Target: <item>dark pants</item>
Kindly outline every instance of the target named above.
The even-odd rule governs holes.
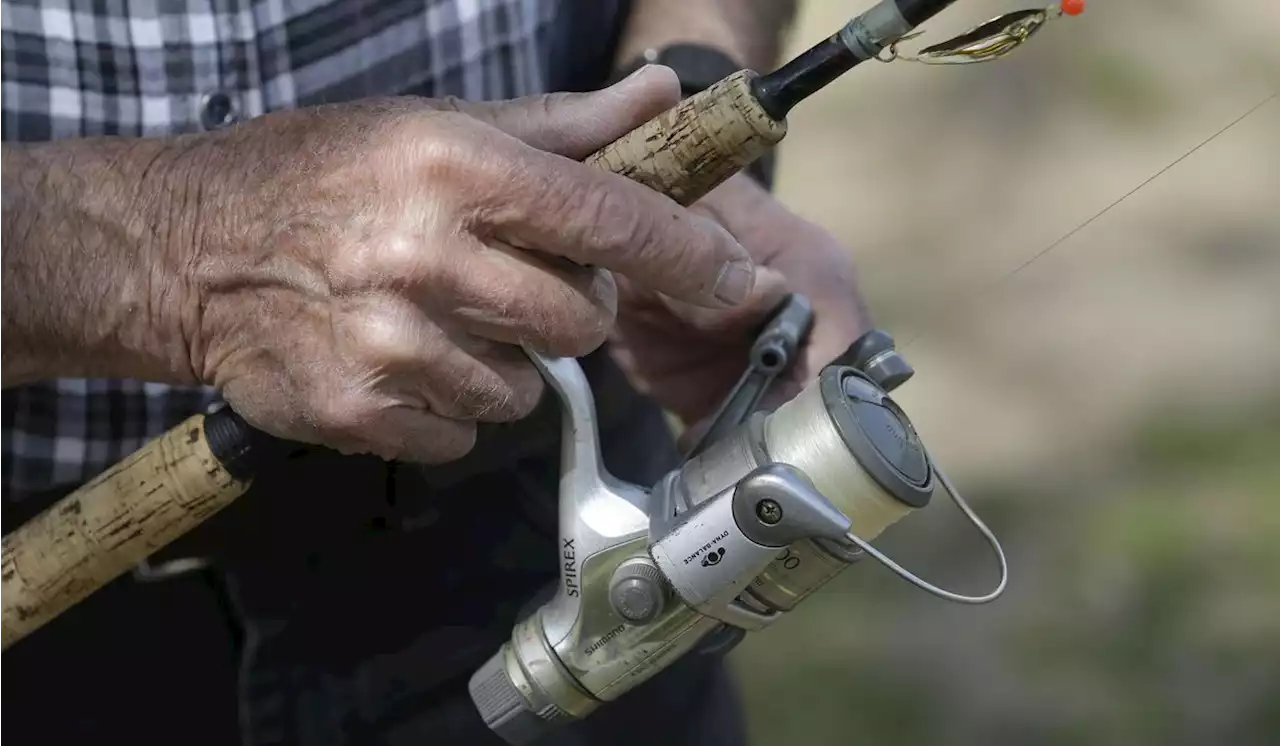
[[[466,694],[467,677],[506,640],[524,602],[556,578],[559,405],[550,394],[538,414],[482,443],[473,457],[450,468],[430,471],[320,451],[263,473],[248,494],[156,559],[195,555],[214,558],[214,570],[146,583],[123,577],[5,653],[5,731],[22,744],[71,743],[88,736],[133,746],[211,744],[327,746],[499,744],[479,719]],[[546,741],[546,746],[652,744],[718,746],[745,743],[737,701],[721,659],[692,653],[657,677]],[[583,361],[597,393],[604,461],[613,474],[649,486],[677,463],[677,453],[659,411],[629,388],[603,354]]]

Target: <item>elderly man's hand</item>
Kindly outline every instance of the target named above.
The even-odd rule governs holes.
[[[206,228],[190,286],[192,360],[202,380],[221,386],[229,402],[251,423],[346,450],[431,462],[458,458],[473,446],[476,422],[519,419],[533,409],[544,385],[518,343],[552,355],[583,356],[604,342],[616,318],[616,288],[606,269],[698,307],[723,308],[749,294],[754,269],[742,247],[712,219],[689,212],[639,184],[576,162],[676,102],[679,93],[667,71],[655,69],[606,93],[555,96],[495,105],[451,103],[454,112],[402,101],[379,107],[338,107],[277,116],[229,135],[224,148],[260,164],[246,179],[236,170],[235,222],[216,232]]]
[[[749,177],[739,173],[694,205],[692,209],[721,223],[744,245],[759,267],[753,292],[746,303],[728,310],[697,307],[620,278],[620,312],[611,348],[615,357],[639,386],[696,432],[737,380],[747,363],[748,352],[762,323],[787,291],[807,295],[815,310],[814,327],[801,357],[786,377],[777,381],[763,404],[770,407],[792,397],[869,326],[868,314],[857,290],[855,268],[849,251],[823,229],[795,215]]]
[[[5,386],[46,377],[83,375],[217,386],[238,414],[260,429],[294,440],[424,462],[449,461],[471,450],[477,422],[515,420],[533,409],[544,383],[518,344],[552,355],[581,356],[601,345],[614,324],[618,292],[607,270],[698,307],[727,308],[751,293],[754,269],[746,250],[723,227],[632,181],[579,161],[679,101],[679,85],[671,70],[654,66],[602,92],[542,96],[487,104],[405,98],[332,105],[270,114],[215,133],[168,139],[101,138],[5,149]]]

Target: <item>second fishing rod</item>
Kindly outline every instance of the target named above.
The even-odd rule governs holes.
[[[586,159],[587,163],[638,181],[686,206],[692,204],[731,176],[756,161],[783,140],[788,131],[787,116],[794,107],[858,65],[875,58],[956,0],[881,0],[829,36],[772,72],[763,74],[747,69],[739,70],[689,98]]]
[[[251,427],[228,406],[217,411],[191,417],[3,538],[3,648],[9,647],[225,508],[248,490],[259,468],[305,446],[283,442]],[[881,0],[837,31],[781,67],[764,75],[742,69],[686,100],[587,158],[586,163],[643,183],[683,205],[690,205],[777,145],[787,134],[786,116],[792,108],[862,62],[872,60],[955,0]]]

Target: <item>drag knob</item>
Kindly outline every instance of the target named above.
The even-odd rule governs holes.
[[[833,364],[853,367],[865,374],[886,391],[891,391],[907,381],[914,375],[914,370],[896,349],[893,338],[885,331],[874,329],[860,336]]]
[[[612,609],[622,618],[633,625],[642,625],[651,622],[661,614],[666,604],[668,593],[668,586],[659,569],[650,561],[643,559],[631,559],[621,564],[615,571],[611,580],[609,598]]]

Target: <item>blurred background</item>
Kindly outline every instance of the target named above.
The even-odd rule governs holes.
[[[779,195],[795,210],[833,231],[856,253],[876,323],[894,334],[918,375],[896,394],[938,459],[1003,541],[1011,563],[1011,586],[996,604],[969,608],[926,596],[869,560],[849,570],[771,629],[750,636],[732,655],[750,710],[754,745],[1058,744],[1274,744],[1280,741],[1280,98],[1280,19],[1280,2],[1268,0],[1091,0],[1082,17],[1056,19],[1008,59],[976,66],[870,65],[854,72],[796,110],[780,153]],[[995,580],[986,548],[954,507],[940,499],[883,534],[877,545],[938,584],[983,593]],[[869,1],[803,0],[801,19],[790,35],[793,54],[831,33]],[[1025,4],[1009,0],[965,0],[935,19],[913,49]],[[1168,170],[1028,265],[1023,264],[1167,166]],[[1251,114],[1193,153],[1187,153],[1263,101]]]

